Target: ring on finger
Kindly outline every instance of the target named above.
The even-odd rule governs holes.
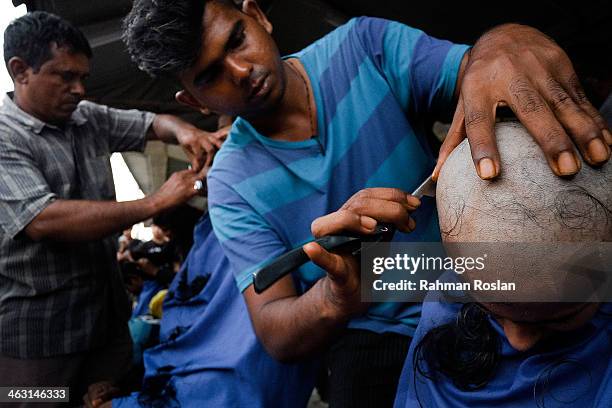
[[[199,191],[203,190],[205,186],[203,181],[198,179],[198,180],[195,181],[193,187],[194,190]]]

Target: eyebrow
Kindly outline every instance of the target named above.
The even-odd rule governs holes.
[[[51,71],[52,73],[61,75],[66,74],[74,75],[75,76],[86,77],[90,75],[90,71],[77,71],[70,69],[65,69],[53,68]]]
[[[232,45],[239,34],[244,28],[244,23],[242,20],[238,20],[233,26],[225,42],[223,50],[224,54],[232,48]],[[198,73],[194,78],[193,82],[196,86],[204,82],[214,69],[218,62],[218,58],[212,62]]]

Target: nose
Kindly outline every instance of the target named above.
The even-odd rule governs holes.
[[[228,72],[229,72],[233,82],[238,86],[243,85],[250,77],[252,69],[252,64],[237,56],[229,55],[226,59],[226,64]]]
[[[507,319],[502,319],[500,322],[506,335],[508,341],[513,348],[519,351],[526,351],[533,347],[544,335],[544,330],[536,325],[531,325],[515,323]]]
[[[81,80],[77,80],[72,82],[71,88],[70,92],[74,95],[78,95],[76,96],[83,97],[85,94],[85,87],[82,81]]]

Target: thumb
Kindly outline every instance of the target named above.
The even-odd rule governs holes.
[[[330,279],[337,283],[341,284],[347,280],[348,274],[348,269],[346,264],[340,255],[330,253],[318,244],[314,242],[311,242],[303,246],[303,250],[313,263],[325,270],[328,274]]]
[[[182,148],[190,162],[190,169],[197,172],[201,169],[202,165],[199,158],[197,153],[193,148],[191,145],[181,145]]]
[[[196,179],[203,180],[205,183],[207,174],[210,169],[210,165],[209,167],[208,165],[201,168],[196,175]]]
[[[439,174],[443,165],[452,152],[467,136],[465,128],[465,117],[462,99],[460,95],[451,126],[443,143],[440,150],[437,162],[432,174],[432,178],[435,182],[438,180]]]

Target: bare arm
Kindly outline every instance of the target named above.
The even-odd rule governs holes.
[[[122,230],[129,226],[151,217],[165,210],[181,204],[198,193],[193,188],[195,180],[204,178],[204,170],[198,174],[192,170],[186,170],[173,174],[156,193],[143,199],[125,202],[77,200],[56,200],[49,205],[28,224],[24,230],[25,234],[30,238],[36,241],[48,239],[56,241],[71,242],[94,240]]]
[[[183,148],[191,163],[192,167],[196,171],[204,167],[209,167],[212,163],[214,155],[227,135],[228,128],[211,133],[204,131],[181,119],[173,115],[161,114],[157,114],[147,134],[147,140],[159,140],[166,143],[176,144],[180,144]]]
[[[316,244],[307,244],[303,248],[312,261],[327,272],[327,276],[319,280],[314,286],[301,296],[297,296],[291,276],[283,278],[262,294],[257,295],[251,285],[244,293],[246,301],[257,336],[271,355],[282,361],[291,361],[303,358],[319,351],[340,332],[349,319],[366,311],[369,305],[360,300],[360,272],[357,260],[351,255],[332,255]],[[351,198],[339,211],[317,219],[312,226],[313,234],[317,237],[343,231],[351,231],[361,233],[371,233],[377,224],[375,219],[396,224],[399,229],[405,232],[413,230],[415,226],[414,222],[409,216],[409,212],[417,208],[420,202],[397,189],[383,188],[376,188],[361,191]]]
[[[156,114],[151,126],[147,134],[147,140],[158,140],[166,143],[175,144],[179,143],[177,138],[177,134],[187,131],[197,130],[197,128],[189,123],[173,115],[165,114]]]
[[[257,335],[269,353],[279,361],[290,362],[302,359],[318,352],[333,338],[340,332],[351,316],[350,312],[343,310],[328,297],[329,281],[327,277],[320,280],[309,290],[301,296],[297,296],[291,276],[286,276],[267,291],[259,295],[255,293],[252,285],[244,291],[244,295],[253,323]],[[359,295],[359,286],[355,285],[355,289],[357,298]]]
[[[139,200],[123,202],[80,200],[56,200],[43,210],[25,229],[26,235],[36,241],[47,239],[71,242],[94,240],[104,237],[150,217],[157,213],[158,206],[151,197]]]

